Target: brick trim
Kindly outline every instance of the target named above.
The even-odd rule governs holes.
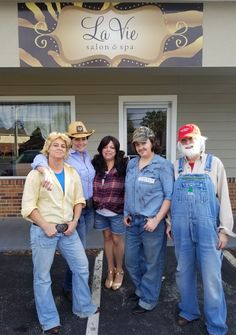
[[[23,192],[24,185],[25,179],[16,179],[12,178],[10,179],[4,178],[0,179],[0,218],[13,217],[21,217],[21,200]],[[231,202],[233,212],[236,216],[236,177],[229,177],[228,179],[229,191]]]
[[[236,177],[229,177],[227,178],[228,182],[229,183],[236,183]]]
[[[25,179],[7,179],[3,178],[5,179],[0,179],[0,217],[19,217],[21,216],[20,211],[21,213],[21,200],[23,192],[24,185]]]

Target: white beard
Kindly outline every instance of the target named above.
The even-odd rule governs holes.
[[[200,155],[201,153],[201,140],[199,139],[195,139],[193,143],[186,145],[184,145],[180,143],[180,152],[185,156],[190,159],[192,159]]]

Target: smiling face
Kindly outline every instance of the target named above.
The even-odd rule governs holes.
[[[64,160],[65,156],[67,152],[67,146],[65,141],[60,138],[55,139],[57,140],[52,141],[52,142],[48,150],[48,154],[49,158],[59,159]]]
[[[110,162],[115,160],[116,152],[115,146],[113,142],[111,140],[107,145],[103,147],[102,151],[102,155],[103,157],[106,162]]]
[[[152,157],[154,153],[153,154],[152,147],[152,143],[149,138],[146,142],[134,142],[134,145],[137,153],[141,158],[145,158],[148,159]]]
[[[81,138],[72,138],[72,149],[76,151],[82,152],[86,149],[88,142],[88,141],[87,137],[83,137]]]

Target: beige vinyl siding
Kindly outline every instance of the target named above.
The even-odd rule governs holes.
[[[119,96],[136,95],[177,95],[177,127],[184,123],[191,122],[197,123],[202,130],[202,134],[208,136],[207,150],[221,158],[226,167],[228,177],[236,177],[236,80],[235,76],[211,75],[179,74],[175,76],[159,74],[155,69],[142,70],[136,69],[122,69],[115,71],[111,69],[99,70],[74,71],[62,69],[21,69],[9,70],[6,77],[7,69],[0,69],[0,92],[1,96],[60,95],[70,95],[75,96],[76,119],[84,121],[87,127],[96,131],[89,141],[89,151],[94,155],[99,142],[103,136],[110,134],[118,137],[119,132],[118,125],[118,106]]]
[[[181,78],[177,77],[163,78],[156,78],[148,83],[140,77],[140,81],[130,83],[126,80],[122,85],[118,83],[109,85],[99,85],[99,96],[95,95],[88,97],[87,106],[80,106],[81,101],[78,96],[79,115],[84,115],[84,120],[90,123],[96,118],[96,128],[97,132],[93,139],[91,137],[91,151],[93,151],[97,140],[102,134],[110,133],[114,131],[113,135],[117,136],[118,130],[117,126],[118,120],[117,101],[119,95],[133,95],[172,94],[177,95],[178,100],[177,117],[177,127],[183,123],[194,122],[200,126],[202,133],[208,137],[207,146],[207,150],[221,158],[226,167],[228,176],[236,176],[236,87],[235,80],[230,78],[204,77],[187,77]],[[96,114],[92,113],[93,106],[96,106]]]
[[[5,0],[6,1],[0,1],[0,43],[1,47],[0,60],[0,67],[18,67],[20,62],[19,61],[18,38],[18,18],[17,7],[16,3]]]
[[[203,66],[235,66],[236,59],[231,55],[235,55],[236,51],[235,36],[236,26],[236,22],[235,18],[236,14],[236,5],[235,1],[230,2],[222,1],[219,3],[214,2],[213,0],[211,4],[210,2],[204,3],[203,20],[203,34],[204,42],[203,62]]]
[[[201,128],[202,134],[209,138],[206,143],[207,151],[217,155],[223,162],[226,168],[228,176],[236,176],[236,93],[234,98],[228,99],[227,91],[225,94],[221,94],[220,98],[216,99],[210,95],[209,97],[207,93],[198,95],[196,102],[192,103],[185,103],[185,96],[178,105],[178,123],[181,124],[187,122],[196,122],[199,126]]]

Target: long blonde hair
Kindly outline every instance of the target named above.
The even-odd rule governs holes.
[[[65,142],[66,146],[66,151],[65,158],[67,158],[69,151],[69,150],[71,147],[71,140],[65,133],[57,132],[54,132],[50,133],[45,141],[43,148],[41,151],[41,153],[47,157],[48,157],[49,151],[49,149],[52,143],[53,142],[59,138]]]

